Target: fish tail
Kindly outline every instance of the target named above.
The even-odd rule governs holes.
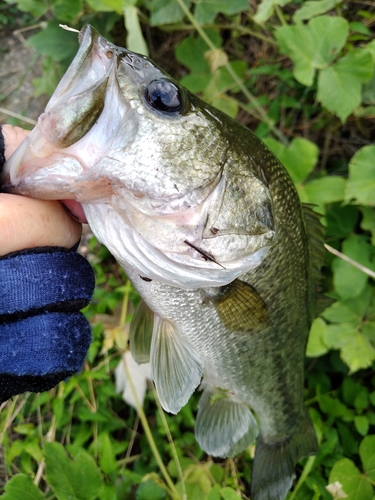
[[[306,410],[305,413],[301,418],[301,423],[297,432],[296,432],[285,440],[267,441],[261,435],[257,443],[252,472],[251,485],[251,500],[284,500],[290,488],[295,477],[295,463],[302,457],[316,453],[318,446],[314,429],[310,417]]]
[[[203,450],[208,454],[217,457],[230,457],[239,453],[254,442],[258,434],[258,425],[251,411],[247,405],[241,402],[236,401],[224,391],[220,390],[210,390],[204,389],[199,405],[195,428],[196,439]]]

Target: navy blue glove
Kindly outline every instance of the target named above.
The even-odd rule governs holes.
[[[27,391],[39,392],[50,389],[58,383],[81,369],[91,341],[90,325],[79,310],[90,302],[94,287],[94,274],[87,260],[75,251],[57,247],[43,247],[12,253],[0,259],[0,403],[13,395]]]

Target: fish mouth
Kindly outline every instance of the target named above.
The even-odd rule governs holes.
[[[0,176],[2,191],[42,199],[91,201],[93,197],[82,196],[85,182],[89,181],[91,189],[94,183],[88,171],[106,152],[102,146],[111,142],[103,136],[100,147],[90,133],[98,124],[109,101],[107,94],[109,87],[114,88],[116,84],[116,77],[115,73],[118,48],[103,38],[90,26],[85,26],[79,34],[80,46],[76,56],[60,82],[33,130],[28,137],[7,161]],[[71,212],[82,221],[81,210],[74,208]],[[98,199],[98,190],[94,188],[94,199]],[[121,102],[122,107],[126,109],[126,102]],[[98,184],[104,185],[100,178]],[[114,124],[110,129],[113,133]],[[71,207],[70,201],[66,206]]]
[[[61,200],[61,202],[66,210],[72,218],[76,220],[81,223],[88,224],[88,222],[82,206],[78,201],[72,200],[68,199],[70,200]]]

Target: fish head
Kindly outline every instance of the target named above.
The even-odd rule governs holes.
[[[232,152],[231,139],[226,122],[229,118],[202,102],[146,57],[116,46],[101,36],[89,25],[79,33],[80,49],[55,91],[34,129],[6,164],[1,181],[7,191],[41,199],[79,202],[94,233],[108,248],[124,268],[147,278],[186,288],[223,285],[259,265],[265,257],[275,238],[271,199],[267,186],[258,175],[248,168],[244,175],[234,173],[228,166],[241,163],[238,151]],[[249,204],[243,228],[235,202],[239,196]],[[215,227],[215,221],[220,223],[220,228]]]

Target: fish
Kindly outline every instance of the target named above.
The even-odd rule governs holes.
[[[302,205],[287,171],[265,145],[249,129],[203,101],[183,87],[148,58],[112,44],[89,25],[79,32],[79,50],[32,132],[7,162],[2,177],[3,188],[10,192],[41,199],[62,201],[73,213],[79,207],[95,235],[110,251],[125,271],[141,298],[130,325],[130,350],[138,364],[150,363],[152,379],[162,406],[168,413],[177,414],[198,387],[202,391],[196,416],[195,433],[198,443],[207,454],[217,457],[233,457],[256,442],[250,485],[251,500],[283,500],[292,486],[295,475],[295,463],[303,457],[316,453],[318,445],[313,425],[303,400],[305,351],[309,330],[316,313],[316,291],[323,248],[317,216],[311,207]]]

